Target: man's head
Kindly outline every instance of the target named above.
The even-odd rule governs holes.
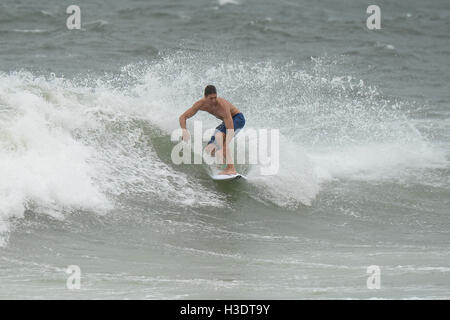
[[[209,86],[206,86],[204,91],[204,95],[206,99],[212,102],[215,102],[217,97],[217,92],[215,86],[211,85],[207,85]]]

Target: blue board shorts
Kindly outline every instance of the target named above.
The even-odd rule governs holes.
[[[236,136],[239,131],[244,127],[245,123],[245,119],[243,114],[241,113],[237,113],[232,117],[233,121],[234,129],[234,135]],[[209,144],[213,143],[217,145],[216,141],[215,140],[215,136],[217,132],[222,132],[226,135],[226,127],[224,122],[223,122],[218,126],[217,126],[213,135],[208,143]]]

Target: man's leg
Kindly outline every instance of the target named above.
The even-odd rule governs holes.
[[[210,155],[212,157],[214,157],[216,149],[216,145],[213,141],[212,143],[209,143],[205,148],[206,153]]]
[[[224,147],[225,143],[225,135],[223,132],[219,131],[215,133],[215,141],[217,145],[216,150],[216,163],[219,164],[223,164],[225,159]]]
[[[212,157],[216,156],[215,155],[215,152],[219,149],[218,146],[216,134],[221,131],[219,131],[221,127],[222,126],[218,126],[215,131],[213,135],[205,148],[205,152],[206,152]]]
[[[225,169],[221,172],[218,174],[236,174],[236,170],[234,164],[232,154],[230,149],[229,146],[234,135],[234,130],[228,135],[224,135],[222,142],[223,142],[223,147],[221,150],[224,157],[227,165]]]

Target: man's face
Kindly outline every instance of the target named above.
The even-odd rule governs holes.
[[[207,100],[213,104],[215,104],[217,100],[217,94],[209,94],[206,98]]]

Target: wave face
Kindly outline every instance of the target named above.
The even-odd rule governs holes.
[[[237,62],[218,62],[210,54],[200,55],[179,52],[151,62],[127,65],[118,73],[98,78],[90,76],[73,79],[39,76],[26,72],[3,73],[0,77],[0,104],[1,108],[0,155],[0,211],[3,233],[7,231],[10,218],[21,218],[26,210],[41,212],[62,219],[66,213],[80,210],[104,214],[123,205],[123,198],[145,197],[147,205],[155,207],[214,206],[227,207],[225,194],[206,185],[201,169],[184,169],[171,163],[170,152],[173,145],[169,134],[178,127],[178,116],[200,97],[205,83],[214,83],[219,89],[219,93],[238,106],[247,118],[247,128],[280,129],[280,169],[275,176],[261,176],[258,164],[247,168],[250,181],[244,193],[262,205],[294,209],[312,203],[323,185],[336,179],[394,181],[423,179],[422,171],[428,168],[445,168],[447,161],[443,151],[423,137],[408,117],[406,104],[399,101],[382,97],[377,90],[348,75],[336,75],[333,66],[337,62],[327,59],[314,59],[307,65]],[[217,121],[204,114],[197,114],[211,129]]]

